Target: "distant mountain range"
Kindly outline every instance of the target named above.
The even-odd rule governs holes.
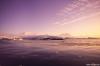
[[[72,37],[70,34],[66,33],[63,34],[58,35],[54,36],[56,35],[26,35],[26,33],[23,37],[23,39],[24,39],[37,40],[37,39],[40,40],[62,40],[67,37],[68,38]]]
[[[62,40],[66,37],[70,37],[71,36],[67,33],[65,34],[61,34],[57,36],[49,35],[34,35],[30,34],[32,35],[28,35],[25,33],[21,33],[16,35],[12,34],[4,33],[0,33],[0,37],[1,39],[4,38],[11,39],[20,38],[30,40]]]
[[[57,36],[45,35],[36,35],[34,36],[27,36],[23,37],[23,39],[36,40],[63,40],[65,38]]]

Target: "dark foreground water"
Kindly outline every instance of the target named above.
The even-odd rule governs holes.
[[[17,41],[11,40],[0,40],[0,65],[3,66],[100,66],[100,39],[68,39],[66,40],[24,40],[20,41],[16,40]]]

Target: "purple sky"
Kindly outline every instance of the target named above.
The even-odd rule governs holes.
[[[43,33],[49,33],[51,30],[51,32],[55,30],[53,30],[54,26],[52,25],[55,20],[56,16],[57,13],[67,4],[71,2],[71,0],[0,0],[0,4],[1,2],[0,7],[1,10],[0,15],[0,31],[2,32],[15,33],[28,32]]]
[[[75,36],[93,36],[100,37],[100,0],[0,0],[0,32],[15,33],[32,32],[38,34],[53,34],[68,33]]]

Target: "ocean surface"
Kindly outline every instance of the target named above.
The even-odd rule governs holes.
[[[95,66],[93,65],[97,66],[100,66],[100,39],[67,39],[63,40],[0,40],[0,66]]]

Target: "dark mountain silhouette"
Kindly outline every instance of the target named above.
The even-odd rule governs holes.
[[[23,37],[23,39],[36,40],[63,40],[63,38],[58,36],[45,35],[38,35],[36,36],[27,36]]]

